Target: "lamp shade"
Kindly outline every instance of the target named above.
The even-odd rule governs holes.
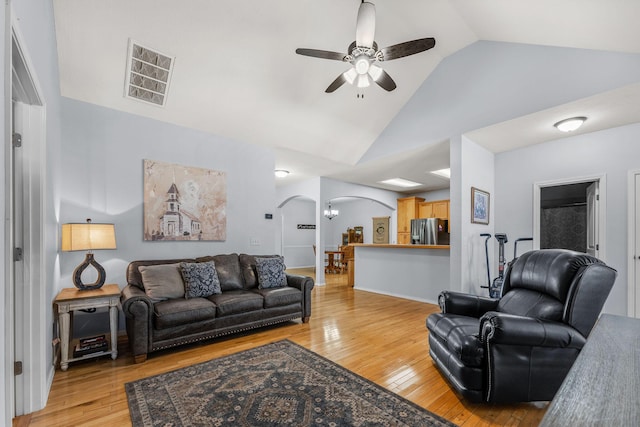
[[[71,223],[62,225],[62,232],[61,251],[101,250],[106,249],[116,249],[115,230],[114,224],[98,223],[86,222],[88,223]]]

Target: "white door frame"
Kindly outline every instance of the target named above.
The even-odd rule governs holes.
[[[542,188],[549,187],[597,181],[599,182],[599,201],[598,228],[599,258],[606,263],[606,198],[606,174],[597,175],[578,177],[536,182],[533,185],[533,250],[540,249],[540,195]]]
[[[54,371],[47,357],[47,339],[50,328],[46,319],[51,310],[51,301],[46,297],[51,278],[46,278],[45,233],[46,180],[46,109],[42,94],[29,57],[24,49],[25,44],[18,28],[18,21],[12,17],[6,45],[9,71],[5,76],[5,102],[5,219],[5,299],[4,303],[6,328],[4,370],[6,377],[4,402],[7,417],[25,414],[45,407]],[[22,133],[21,159],[22,157],[21,178],[15,178],[16,184],[22,182],[23,193],[21,200],[14,200],[14,171],[12,167],[12,131],[15,124],[15,131]],[[22,219],[21,229],[23,252],[23,261],[14,263],[16,206]],[[23,373],[18,376],[14,375],[14,361],[22,361]],[[21,283],[17,283],[15,269],[20,269]],[[15,118],[12,106],[13,98],[17,98],[15,105]]]
[[[637,300],[638,298],[636,286],[636,264],[640,264],[640,260],[635,259],[640,255],[635,253],[636,250],[635,237],[638,231],[636,228],[636,217],[640,212],[636,212],[636,176],[640,176],[640,169],[628,171],[628,194],[627,198],[628,202],[628,223],[627,227],[628,233],[628,247],[627,251],[628,261],[628,271],[627,275],[628,285],[628,309],[627,316],[640,318],[640,305]]]

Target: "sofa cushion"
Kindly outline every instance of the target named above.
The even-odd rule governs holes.
[[[219,279],[215,267],[215,263],[212,261],[197,263],[180,263],[180,269],[185,286],[185,298],[204,297],[221,293],[221,288]]]
[[[141,274],[139,267],[144,266],[166,264],[171,264],[183,262],[196,262],[195,259],[184,259],[176,259],[154,260],[140,260],[131,262],[127,267],[126,275],[126,279],[127,283],[135,286],[144,291],[144,287]]]
[[[221,289],[224,293],[225,291],[244,289],[244,280],[240,264],[238,255],[234,253],[235,254],[226,254],[196,258],[196,262],[201,262],[214,261],[216,267],[216,271],[220,282]]]
[[[156,329],[165,329],[186,324],[194,323],[204,320],[215,318],[216,312],[216,305],[211,301],[204,298],[194,298],[188,299],[180,298],[159,302],[154,304],[155,321],[154,321]]]
[[[265,258],[261,257],[255,257],[256,265],[256,270],[258,281],[258,288],[261,289],[278,288],[286,286],[287,282],[284,262],[282,257]]]
[[[280,257],[280,255],[259,255],[257,256],[244,254],[240,254],[239,257],[240,266],[244,280],[244,285],[246,289],[253,289],[258,287],[258,277],[256,269],[256,258],[273,258]]]
[[[302,302],[302,292],[295,288],[286,286],[285,287],[266,289],[257,289],[252,291],[259,294],[264,298],[264,309],[269,308],[289,305]]]
[[[254,292],[242,290],[236,290],[232,291],[228,291],[221,294],[209,296],[208,300],[212,301],[217,307],[217,316],[219,317],[262,309],[264,306],[264,300],[262,296]]]
[[[176,298],[183,298],[185,294],[184,289],[184,283],[179,269],[180,265],[178,262],[173,264],[145,265],[138,266],[141,274],[145,293],[155,302]]]

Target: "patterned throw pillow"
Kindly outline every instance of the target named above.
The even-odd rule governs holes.
[[[258,279],[258,289],[276,288],[283,287],[287,285],[284,262],[282,257],[260,258],[256,256],[256,268]]]
[[[185,298],[207,297],[216,294],[221,294],[221,288],[214,261],[193,263],[180,262],[180,268],[185,286]]]

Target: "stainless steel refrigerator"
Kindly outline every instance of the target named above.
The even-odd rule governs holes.
[[[447,220],[436,218],[426,218],[422,219],[411,219],[411,244],[432,245],[448,245],[450,241],[449,237]]]

